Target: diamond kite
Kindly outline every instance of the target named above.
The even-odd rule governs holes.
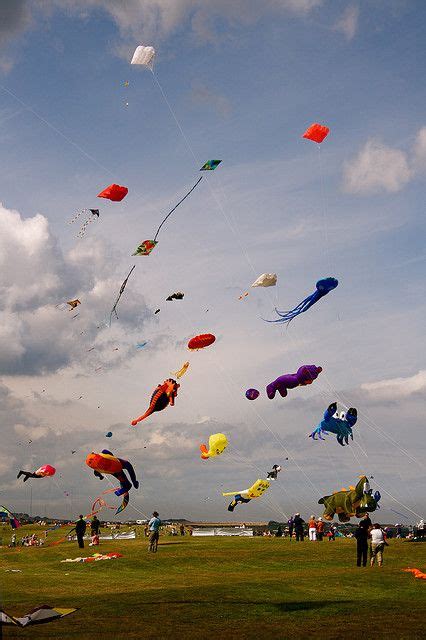
[[[212,171],[216,169],[218,165],[223,161],[221,160],[209,160],[201,167],[200,171]]]

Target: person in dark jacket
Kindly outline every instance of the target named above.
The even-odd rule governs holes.
[[[294,524],[294,529],[296,536],[296,541],[304,541],[304,530],[303,526],[306,522],[301,518],[300,513],[296,513],[293,520]]]
[[[368,533],[369,529],[368,524],[365,520],[361,520],[358,525],[357,529],[355,531],[354,536],[357,542],[357,566],[360,567],[362,562],[362,566],[366,566],[367,562],[368,546]]]
[[[75,529],[77,537],[79,548],[84,548],[84,535],[86,531],[86,523],[84,519],[83,520],[83,515],[79,515],[79,519],[76,523]]]
[[[290,517],[290,519],[288,521],[289,534],[290,540],[292,539],[294,527],[294,521],[293,517]]]
[[[90,524],[91,526],[91,535],[99,535],[100,527],[100,522],[96,515],[94,515],[92,520]]]

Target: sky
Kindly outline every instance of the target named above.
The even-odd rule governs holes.
[[[18,0],[0,5],[0,395],[1,399],[0,502],[15,511],[35,514],[71,518],[90,511],[91,502],[114,482],[97,480],[85,463],[86,454],[106,448],[133,464],[141,485],[131,491],[126,517],[141,519],[156,509],[162,517],[232,521],[284,520],[294,512],[322,515],[318,500],[367,474],[382,496],[377,517],[384,522],[415,522],[426,515],[424,405],[426,395],[425,318],[424,184],[426,172],[426,89],[423,63],[426,8],[422,1],[250,0],[199,2],[192,0],[32,0]],[[317,443],[308,438],[331,402],[359,409],[353,442],[341,448],[332,434]],[[132,428],[129,422],[147,409],[152,390],[189,360],[175,404]],[[264,387],[283,373],[295,372],[304,363],[324,367],[314,384],[291,390],[287,398],[268,399]],[[318,279],[335,276],[340,286],[288,326],[263,322],[275,318],[274,308],[289,310],[314,291]],[[140,241],[153,237],[163,217],[197,180],[202,163],[216,157],[223,163],[205,178],[162,228],[157,247],[149,257],[131,257]],[[223,491],[243,490],[275,465],[284,470],[263,497],[228,513]],[[227,434],[230,445],[221,457],[202,462],[198,447],[217,431]],[[138,44],[155,46],[155,72],[129,64]],[[48,462],[57,468],[55,477],[23,483],[15,478],[19,468],[31,471]],[[100,208],[100,217],[77,239],[80,221],[69,223],[82,208]],[[313,121],[328,125],[330,133],[321,146],[300,137]],[[127,186],[130,192],[121,203],[96,198],[112,182]],[[204,351],[187,352],[187,339],[208,331],[217,341]],[[250,284],[262,273],[277,273],[277,287],[251,289]],[[109,327],[109,314],[121,284],[134,263],[135,268]],[[64,308],[67,299],[81,299],[77,317]],[[244,391],[253,386],[262,393],[254,403],[247,400]],[[185,292],[183,301],[164,301],[175,290]]]

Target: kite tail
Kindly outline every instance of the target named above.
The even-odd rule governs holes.
[[[148,410],[141,416],[140,416],[131,422],[132,427],[133,426],[136,426],[138,423],[142,421],[148,417],[153,413],[155,409],[154,405],[153,405],[148,408]]]
[[[118,508],[115,515],[116,515],[122,512],[127,506],[129,502],[129,494],[127,493],[123,495],[123,498],[122,503]]]
[[[272,322],[289,323],[294,318],[307,310],[321,298],[323,294],[316,290],[314,293],[310,295],[306,298],[293,309],[289,311],[283,312],[275,309],[276,313],[281,317],[277,320],[267,321]]]
[[[206,460],[210,456],[206,455],[208,454],[208,450],[205,444],[201,444],[199,448],[200,448],[201,454],[201,459]]]

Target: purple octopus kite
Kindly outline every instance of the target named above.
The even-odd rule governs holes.
[[[284,374],[272,382],[265,388],[269,399],[274,399],[277,390],[282,397],[287,397],[287,389],[292,389],[298,386],[303,386],[311,384],[318,376],[322,372],[322,367],[318,367],[315,365],[303,365],[298,369],[297,373],[291,374]]]

